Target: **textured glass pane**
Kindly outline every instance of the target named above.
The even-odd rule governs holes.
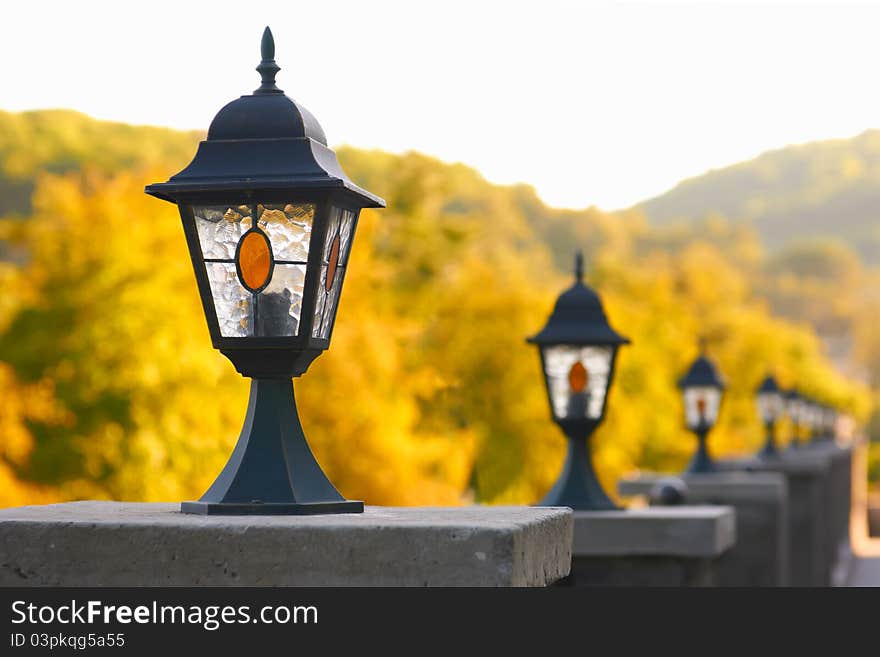
[[[221,335],[225,337],[247,337],[250,333],[251,295],[240,285],[234,264],[228,263],[214,263],[208,262],[206,266],[210,286],[219,324]]]
[[[329,338],[332,328],[344,278],[344,266],[347,262],[357,221],[357,212],[342,209],[338,207],[331,207],[329,217],[328,227],[324,242],[321,276],[316,303],[312,335],[316,337]],[[326,289],[329,262],[334,241],[338,234],[340,238],[339,254],[330,290]]]
[[[559,345],[544,348],[545,373],[554,414],[558,419],[569,419],[582,418],[598,419],[602,416],[608,384],[608,380],[614,349],[609,346],[577,346]]]
[[[312,328],[312,337],[319,337],[321,333],[321,323],[327,296],[325,289],[326,274],[327,268],[324,264],[321,271],[321,278],[317,295],[313,321]]]
[[[345,268],[339,267],[336,272],[332,286],[325,299],[321,326],[320,337],[329,339],[337,307],[339,301],[340,293],[345,272]]]
[[[314,204],[302,203],[304,204],[268,204],[258,206],[258,224],[270,238],[276,260],[283,260],[305,262],[307,258],[315,210]]]
[[[684,401],[687,426],[691,429],[696,429],[704,426],[709,427],[713,426],[717,420],[720,406],[721,392],[717,387],[688,387],[684,391]]]
[[[330,209],[327,232],[325,236],[322,262],[326,263],[329,258],[330,248],[333,240],[339,232],[341,216],[342,210],[335,206]]]
[[[806,406],[803,401],[797,398],[787,400],[786,405],[786,412],[792,422],[797,423],[803,422],[804,411]]]
[[[304,282],[305,282],[306,265],[290,265],[276,264],[270,284],[257,296],[257,316],[256,335],[265,337],[297,336],[301,313]]]
[[[343,210],[340,230],[341,238],[340,264],[347,264],[357,219],[356,213],[349,210]]]
[[[781,415],[783,408],[783,401],[782,396],[778,393],[762,393],[757,396],[757,403],[760,416],[766,422],[774,421]]]
[[[241,237],[251,226],[251,208],[247,206],[192,206],[198,235],[203,255],[207,259],[230,259],[234,258],[237,245]]]

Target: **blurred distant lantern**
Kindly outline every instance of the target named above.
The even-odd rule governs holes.
[[[816,435],[819,429],[819,423],[821,419],[820,409],[818,403],[813,399],[809,397],[804,397],[803,420],[802,424],[803,428],[804,437],[807,443],[812,442]]]
[[[709,455],[707,447],[707,436],[717,421],[724,389],[724,385],[713,364],[705,355],[703,345],[701,353],[678,383],[683,395],[685,414],[685,423],[688,429],[695,433],[698,439],[698,448],[685,472],[691,473],[707,473],[716,471],[717,467]]]
[[[798,448],[800,445],[800,439],[802,427],[806,420],[807,408],[805,400],[796,389],[790,389],[785,392],[785,409],[791,425],[791,439],[789,444],[790,448]]]
[[[833,407],[825,405],[822,409],[822,439],[827,440],[833,440],[836,438],[837,412]]]
[[[758,410],[765,427],[766,441],[758,456],[764,459],[778,457],[778,451],[775,440],[775,427],[777,419],[785,412],[783,395],[773,376],[767,376],[760,385],[756,394]]]
[[[809,441],[814,442],[824,440],[827,434],[827,424],[826,417],[827,407],[822,403],[814,399],[809,399],[809,416],[807,437]]]
[[[589,449],[588,439],[604,418],[608,391],[613,380],[618,348],[630,341],[610,327],[598,294],[583,283],[583,257],[578,252],[575,262],[575,283],[558,297],[552,314],[542,331],[526,340],[538,346],[553,419],[568,437],[568,453],[562,472],[554,486],[540,504],[548,506],[568,506],[577,510],[616,509],[615,504],[609,499],[596,478]]]
[[[316,118],[275,86],[274,38],[267,26],[262,37],[261,87],[223,107],[214,119],[191,164],[166,182],[149,185],[145,192],[178,205],[213,346],[230,359],[239,373],[252,379],[250,401],[242,433],[227,465],[199,502],[183,502],[182,512],[205,514],[306,514],[363,511],[363,503],[345,500],[331,484],[312,455],[298,419],[291,378],[304,374],[312,361],[329,346],[360,209],[385,207],[383,200],[356,186],[343,172]]]

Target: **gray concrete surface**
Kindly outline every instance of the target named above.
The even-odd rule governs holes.
[[[856,559],[845,586],[856,587],[880,587],[880,557],[862,557]]]
[[[718,462],[723,468],[730,470],[737,469],[755,472],[779,472],[785,476],[788,490],[789,556],[790,586],[828,586],[831,582],[834,558],[831,552],[831,537],[834,533],[834,522],[830,508],[832,496],[831,459],[829,455],[803,447],[796,450],[787,450],[780,458],[764,461],[757,459]]]
[[[572,550],[572,573],[562,584],[579,587],[600,586],[711,586],[717,583],[717,564],[720,557],[733,546],[736,540],[735,512],[730,507],[662,507],[616,511],[574,511],[574,540]]]
[[[363,514],[238,517],[181,515],[176,504],[154,503],[76,502],[63,504],[0,509],[0,586],[196,586],[201,585],[264,586],[544,586],[569,574],[573,526],[570,508],[504,507],[418,508],[368,507]]]
[[[680,477],[687,485],[684,501],[686,505],[730,505],[736,510],[736,544],[722,556],[718,565],[718,586],[786,586],[789,582],[789,558],[787,509],[788,499],[786,479],[782,474],[773,472],[721,472],[710,474],[687,474]],[[636,477],[623,479],[617,485],[622,496],[646,496],[659,481],[670,477],[662,475],[645,473]]]

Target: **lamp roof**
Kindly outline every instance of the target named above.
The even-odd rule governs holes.
[[[682,389],[692,387],[714,387],[723,390],[725,385],[712,361],[711,362],[702,350],[700,355],[695,359],[686,373],[678,382],[678,386]]]
[[[553,312],[542,330],[535,335],[528,338],[528,342],[540,345],[566,344],[579,345],[614,345],[629,344],[629,339],[616,332],[610,325],[605,314],[600,298],[595,291],[583,283],[583,258],[581,253],[577,253],[575,260],[575,283],[558,297]]]
[[[765,378],[757,389],[757,394],[771,394],[780,393],[781,391],[775,379],[772,375],[765,376]]]
[[[265,27],[261,44],[262,60],[256,70],[261,73],[262,83],[258,89],[229,103],[220,110],[211,123],[206,140],[201,142],[193,160],[188,166],[165,182],[146,186],[146,193],[173,202],[190,197],[214,196],[253,190],[274,191],[342,190],[351,203],[359,207],[385,207],[384,200],[354,184],[341,169],[335,154],[327,145],[326,135],[315,117],[304,107],[288,97],[275,85],[275,75],[279,69],[274,59],[274,40],[270,29]]]

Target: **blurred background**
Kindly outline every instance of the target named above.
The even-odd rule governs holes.
[[[537,353],[523,341],[542,326],[558,294],[571,283],[574,250],[584,250],[588,283],[600,292],[613,327],[633,340],[621,353],[607,419],[594,438],[596,464],[606,488],[633,469],[682,470],[694,448],[675,383],[704,341],[730,386],[709,448],[718,456],[749,454],[764,441],[753,392],[766,373],[845,413],[844,432],[880,436],[880,216],[880,89],[873,83],[880,46],[873,33],[880,11],[869,5],[594,3],[337,2],[167,3],[33,2],[6,10],[7,29],[0,50],[0,336],[0,506],[74,499],[175,500],[200,497],[225,462],[243,422],[248,383],[212,348],[175,208],[143,194],[144,184],[164,180],[189,162],[212,117],[225,103],[258,87],[259,38],[266,23],[275,33],[279,86],[316,114],[351,179],[388,200],[388,210],[362,214],[331,347],[296,384],[301,419],[317,457],[344,496],[374,504],[534,503],[550,488],[562,464],[566,442],[550,419]],[[868,467],[874,486],[880,477],[880,444],[872,443]]]

